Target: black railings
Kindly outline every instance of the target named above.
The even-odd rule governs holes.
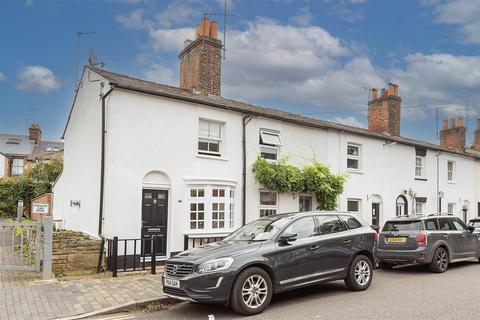
[[[113,239],[107,239],[107,270],[112,272],[113,277],[117,277],[118,272],[123,272],[147,270],[149,266],[151,274],[156,274],[157,259],[157,245],[156,236],[152,236],[151,238],[133,239],[120,239],[117,237],[113,237]]]

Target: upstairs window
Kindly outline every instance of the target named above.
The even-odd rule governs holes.
[[[353,170],[359,170],[360,168],[360,145],[348,143],[347,146],[347,168]]]
[[[23,175],[24,167],[24,160],[22,159],[13,159],[12,165],[11,172],[12,175],[17,176]]]
[[[450,183],[451,182],[455,181],[455,168],[456,166],[454,161],[448,161],[447,164],[447,179]]]
[[[221,156],[222,130],[222,124],[218,122],[209,121],[205,120],[199,120],[198,154],[202,155]]]
[[[421,179],[425,179],[425,165],[426,153],[426,149],[422,148],[416,148],[415,151],[416,151],[415,166],[415,178]]]
[[[281,142],[280,135],[278,132],[271,131],[261,130],[259,139],[260,147],[260,154],[264,159],[274,161],[278,160],[279,147],[281,146]]]
[[[348,199],[347,202],[347,211],[350,212],[355,213],[359,213],[360,211],[360,202],[362,202],[358,199]]]
[[[455,203],[448,203],[447,212],[447,213],[452,214],[454,214],[455,210]]]

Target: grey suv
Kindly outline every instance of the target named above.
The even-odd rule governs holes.
[[[468,226],[459,218],[449,215],[431,215],[427,216],[419,216],[401,217],[387,221],[379,235],[379,241],[377,253],[377,257],[380,268],[387,269],[399,264],[428,264],[431,271],[440,273],[447,270],[449,263],[468,260],[475,260],[480,261],[480,246],[479,235],[474,233],[474,227]]]
[[[168,296],[179,299],[197,302],[228,304],[237,312],[246,316],[262,312],[269,304],[273,294],[324,282],[343,279],[348,288],[355,291],[367,290],[373,278],[374,252],[378,234],[367,224],[351,214],[333,212],[308,212],[306,213],[280,214],[262,218],[252,222],[234,232],[222,241],[209,244],[183,252],[167,260],[163,277],[164,293]]]
[[[480,233],[480,217],[472,219],[469,222],[469,226],[471,226],[475,228],[475,233]]]

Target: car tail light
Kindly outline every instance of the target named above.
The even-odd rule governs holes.
[[[427,236],[426,232],[420,232],[417,236],[417,245],[420,246],[427,246]]]
[[[375,242],[378,243],[379,241],[379,233],[375,231],[374,238]]]

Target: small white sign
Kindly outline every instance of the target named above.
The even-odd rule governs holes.
[[[48,214],[49,206],[48,204],[34,203],[33,206],[33,213],[42,214]]]

